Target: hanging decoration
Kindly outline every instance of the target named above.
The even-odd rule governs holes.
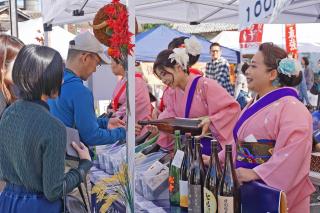
[[[134,46],[131,42],[131,38],[134,34],[129,31],[128,22],[128,12],[126,6],[120,3],[119,0],[112,0],[112,2],[106,5],[99,10],[96,15],[93,21],[93,32],[96,37],[100,42],[108,47],[108,55],[115,59],[119,59],[122,63],[126,62],[127,55],[132,55]]]

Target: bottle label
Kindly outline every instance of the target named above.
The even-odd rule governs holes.
[[[179,192],[179,182],[178,178],[177,178],[174,176],[169,176],[169,192],[172,194],[178,192]]]
[[[188,212],[198,213],[202,212],[201,203],[202,200],[201,185],[195,185],[189,184],[189,194],[188,205]]]
[[[218,213],[234,213],[234,198],[232,197],[218,196]]]
[[[180,150],[177,150],[175,155],[172,161],[171,165],[172,165],[178,168],[181,168],[182,163],[184,155],[184,152]]]
[[[217,209],[217,201],[213,193],[210,191],[205,187],[204,188],[204,192],[203,190],[204,196],[204,213],[216,213]]]
[[[180,198],[180,206],[183,207],[188,207],[188,181],[186,181],[180,180],[179,182]]]

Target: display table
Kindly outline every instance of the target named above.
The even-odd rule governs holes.
[[[320,186],[320,173],[318,172],[310,171],[309,176],[311,180],[314,185]]]
[[[90,173],[90,181],[93,188],[94,186],[94,185],[102,179],[107,177],[111,177],[112,175],[106,173],[102,170],[98,168],[96,163],[95,166],[91,168]],[[115,201],[108,210],[107,213],[121,213],[126,212],[126,207],[123,203],[116,201]],[[100,209],[103,204],[103,202],[98,202],[96,198],[96,194],[92,193],[91,196],[91,200],[92,206],[91,208],[93,213],[97,213],[100,212]]]

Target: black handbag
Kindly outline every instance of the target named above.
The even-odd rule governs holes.
[[[63,184],[63,213],[88,213],[88,207],[85,200],[83,191],[81,187],[81,183],[78,187],[78,189],[82,198],[82,201],[77,198],[76,196],[72,195],[68,195],[66,192],[66,181],[64,181]],[[88,198],[89,204],[89,209],[90,207],[90,202],[88,194],[87,185],[86,181],[84,181],[85,186]]]

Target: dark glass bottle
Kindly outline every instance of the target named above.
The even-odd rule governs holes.
[[[181,135],[182,134],[189,133],[189,132],[193,135],[200,135],[202,132],[202,128],[197,126],[201,123],[201,120],[188,119],[184,118],[165,118],[167,119],[152,120],[138,121],[139,126],[140,125],[152,125],[157,126],[160,131],[166,132],[172,134],[176,130],[180,130]]]
[[[169,167],[171,159],[171,155],[169,154],[170,153],[166,154],[161,158],[159,160],[160,163],[165,165],[165,166]]]
[[[192,161],[192,155],[193,157],[192,150],[192,140],[191,133],[186,133],[185,135],[186,139],[186,143],[184,147],[184,156],[180,172],[180,179],[179,183],[180,195],[180,207],[185,210],[189,209],[188,208],[188,183],[189,173]]]
[[[151,131],[147,131],[146,133],[139,137],[136,137],[135,142],[135,144],[136,146],[141,144],[145,142],[151,134]]]
[[[198,137],[195,141],[195,146],[194,159],[191,166],[190,171],[188,184],[189,191],[188,208],[188,212],[199,213],[199,212],[203,212],[203,188],[205,175],[205,171],[201,153],[200,140]]]
[[[225,213],[239,213],[240,211],[240,203],[239,184],[234,167],[232,155],[232,145],[226,145],[225,164],[222,177],[219,185],[218,200],[218,212]]]
[[[152,145],[147,147],[141,151],[142,154],[147,155],[152,153],[155,152],[159,151],[161,147],[157,144],[155,143],[153,144]]]
[[[218,156],[218,144],[217,140],[212,140],[211,143],[211,147],[212,153],[210,159],[210,164],[205,178],[204,185],[204,213],[216,213],[218,208],[217,198],[218,194],[219,182],[221,178],[222,174]]]
[[[180,170],[182,161],[181,160],[177,160],[177,158],[181,151],[181,137],[180,132],[181,131],[177,130],[175,132],[175,142],[174,153],[174,157],[171,162],[170,166],[169,175],[169,194],[170,204],[172,205],[179,206],[180,204],[179,184],[180,174]]]

